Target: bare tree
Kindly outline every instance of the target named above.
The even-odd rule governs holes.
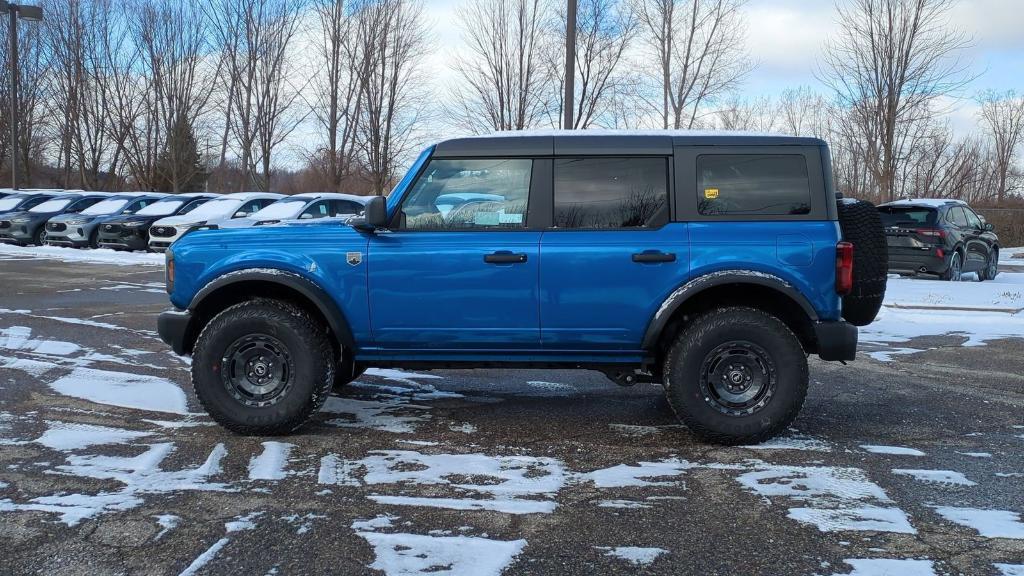
[[[715,112],[718,128],[726,130],[765,132],[770,132],[774,130],[776,125],[776,119],[773,109],[771,99],[766,97],[752,100],[748,100],[736,96],[728,98]]]
[[[658,97],[647,103],[660,112],[663,128],[693,128],[698,122],[702,107],[734,89],[753,67],[744,47],[745,27],[740,10],[745,0],[634,0],[635,10],[640,22],[641,34],[649,49],[651,58],[657,67],[651,72],[658,84]]]
[[[997,193],[997,201],[1001,203],[1007,195],[1012,194],[1021,183],[1012,181],[1014,163],[1017,158],[1020,146],[1024,143],[1024,96],[1019,96],[1012,91],[1001,94],[989,91],[982,94],[980,98],[981,108],[979,115],[991,142],[993,154],[995,185]]]
[[[319,57],[310,92],[313,96],[312,109],[317,122],[326,134],[326,146],[315,154],[332,190],[341,192],[342,182],[352,175],[356,163],[358,128],[364,106],[359,71],[366,66],[373,47],[361,41],[357,19],[352,13],[356,0],[317,0],[314,8],[320,25],[316,48]]]
[[[832,105],[820,94],[813,92],[809,87],[799,87],[783,91],[779,98],[774,114],[776,118],[776,127],[783,132],[796,136],[805,136],[824,137],[828,135],[829,118],[832,114]]]
[[[453,103],[447,113],[458,127],[477,133],[499,130],[520,130],[536,126],[544,115],[549,84],[541,53],[548,12],[547,2],[540,0],[471,0],[459,9],[459,19],[468,48],[468,53],[457,58],[454,68],[466,86],[453,90]]]
[[[913,125],[927,121],[935,115],[933,106],[937,97],[955,92],[966,83],[965,68],[958,56],[968,44],[965,35],[948,25],[946,17],[954,0],[854,0],[837,6],[840,28],[838,37],[827,46],[822,78],[836,93],[842,103],[853,112],[853,120],[863,146],[863,158],[883,199],[892,200],[898,193],[898,175],[907,159]]]
[[[614,121],[609,115],[613,113],[616,97],[629,93],[629,85],[636,80],[624,70],[626,54],[635,36],[637,21],[630,5],[623,0],[578,0],[577,15],[574,115],[572,129],[585,129],[594,126],[606,126]],[[553,123],[564,129],[565,83],[564,57],[566,13],[562,6],[554,19],[554,32],[545,39],[544,62],[552,82],[553,101],[558,107],[548,111]]]
[[[425,108],[421,62],[420,58],[428,47],[428,36],[423,24],[422,5],[412,0],[369,0],[359,7],[356,15],[359,41],[367,55],[361,59],[357,74],[360,85],[362,106],[357,132],[360,146],[373,193],[381,195],[390,184],[398,168],[398,161],[405,156],[414,142],[416,126]]]

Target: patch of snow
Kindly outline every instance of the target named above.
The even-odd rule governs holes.
[[[160,540],[164,535],[178,527],[178,522],[180,522],[181,518],[172,514],[162,514],[158,516],[155,516],[156,522],[162,529],[152,540]]]
[[[368,498],[380,504],[390,505],[426,507],[457,510],[486,510],[515,515],[540,513],[547,514],[553,512],[557,506],[556,502],[548,500],[536,500],[509,498],[482,499],[478,498],[451,498],[369,495]]]
[[[6,488],[10,485],[5,482],[1,481],[0,482],[0,489]]]
[[[34,377],[40,377],[51,370],[58,368],[56,364],[28,359],[5,357],[0,357],[0,368],[20,371]]]
[[[248,468],[249,480],[280,480],[285,478],[287,474],[285,470],[289,453],[296,446],[293,444],[274,441],[263,442],[263,452],[251,459]]]
[[[906,514],[898,508],[887,508],[875,506],[862,506],[851,508],[810,508],[806,507],[790,508],[786,516],[799,522],[814,525],[822,532],[845,531],[873,531],[912,534],[918,533],[910,523]]]
[[[911,476],[916,480],[929,483],[936,483],[967,486],[975,486],[977,483],[968,479],[962,473],[948,470],[901,469],[892,469],[893,474]]]
[[[530,387],[545,393],[545,395],[563,396],[570,396],[577,393],[577,389],[573,386],[566,384],[542,381],[527,381],[526,384]]]
[[[363,428],[394,433],[414,433],[416,425],[429,419],[431,415],[424,413],[429,407],[410,403],[402,398],[393,398],[378,400],[362,400],[330,396],[320,411],[335,414],[344,414],[348,418],[338,418],[327,420],[326,424],[348,428]],[[415,411],[412,415],[408,411]]]
[[[941,506],[935,506],[936,512],[951,522],[976,530],[982,537],[993,538],[1024,539],[1024,525],[1021,521],[1021,514],[1010,511]]]
[[[362,520],[357,520],[352,523],[351,528],[355,531],[359,532],[374,531],[379,529],[390,528],[393,526],[393,522],[399,517],[385,514],[386,515],[379,515],[372,519]]]
[[[214,559],[221,549],[229,543],[230,539],[225,537],[220,539],[200,555],[183,571],[178,576],[193,576],[198,573],[201,569]]]
[[[406,440],[401,440],[397,442],[411,445],[422,446],[434,446],[439,445],[439,442],[430,441],[414,440]]]
[[[318,474],[318,484],[338,485],[359,486],[359,481],[355,478],[355,474],[358,464],[340,458],[335,454],[329,454],[322,457]]]
[[[831,576],[936,576],[933,562],[929,560],[907,559],[845,559],[844,562],[854,568],[852,572],[844,573],[836,573]]]
[[[286,521],[293,525],[298,525],[296,532],[297,535],[302,535],[308,533],[312,528],[313,521],[327,518],[327,516],[313,513],[309,513],[304,515],[294,514],[280,518]]]
[[[641,437],[649,435],[657,434],[660,432],[658,428],[653,426],[632,425],[622,424],[609,424],[609,427],[614,431],[630,437]]]
[[[765,497],[809,498],[814,497],[830,498],[843,501],[873,499],[885,502],[891,501],[882,488],[868,479],[862,470],[853,468],[774,465],[765,465],[737,477],[738,482],[756,494]]]
[[[460,425],[450,425],[448,430],[469,434],[474,433],[478,430],[473,424],[467,423],[463,423]]]
[[[695,468],[697,465],[685,460],[669,459],[659,462],[640,462],[635,465],[620,464],[609,468],[601,469],[579,475],[579,479],[583,481],[591,481],[598,488],[612,488],[634,486],[671,486],[677,483],[668,481],[653,481],[654,478],[678,477],[688,470]]]
[[[863,444],[859,446],[868,452],[878,454],[898,455],[907,456],[925,456],[926,454],[919,450],[913,448],[892,446],[876,445],[869,445]]]
[[[80,346],[74,343],[31,338],[31,328],[22,326],[14,326],[6,329],[0,329],[0,349],[15,350],[23,352],[55,356],[67,356],[80,350]]]
[[[132,440],[152,435],[148,432],[133,431],[86,424],[51,421],[47,421],[48,429],[41,437],[34,441],[53,450],[68,451],[80,449],[95,445],[127,443]]]
[[[992,454],[988,452],[956,452],[959,454],[977,458],[991,458]]]
[[[653,507],[649,504],[631,500],[602,500],[597,503],[597,507],[624,509],[647,509]]]
[[[997,563],[993,565],[999,572],[1001,576],[1024,576],[1024,564],[1011,564]]]
[[[101,370],[80,367],[75,369],[69,374],[48,385],[58,393],[102,404],[142,410],[164,412],[184,415],[188,413],[185,394],[178,386],[169,380],[159,377]]]
[[[388,576],[406,576],[424,574],[439,576],[458,576],[469,574],[477,576],[499,576],[523,550],[527,544],[526,540],[503,541],[463,536],[447,536],[441,537],[410,534],[388,534],[373,532],[356,532],[359,536],[368,541],[374,548],[376,559],[369,567],[383,572]]]
[[[743,448],[755,450],[794,450],[824,452],[831,452],[832,448],[830,444],[823,440],[802,435],[796,434],[791,435],[775,437],[759,444],[742,446]]]
[[[143,503],[140,494],[162,494],[187,490],[224,491],[228,489],[224,484],[209,482],[209,478],[221,472],[221,461],[227,453],[223,444],[216,445],[203,464],[196,468],[177,471],[164,471],[159,466],[175,448],[172,443],[150,445],[144,453],[131,457],[94,455],[68,455],[68,464],[55,467],[55,473],[101,480],[113,480],[125,485],[117,492],[101,492],[94,495],[72,494],[62,491],[53,495],[36,497],[25,503],[17,503],[8,499],[0,501],[0,511],[40,511],[58,514],[61,521],[72,527],[84,520],[100,514],[131,509]]]
[[[22,247],[5,244],[0,244],[0,255],[20,257],[30,259],[45,259],[72,262],[104,264],[123,266],[143,265],[150,266],[164,266],[166,257],[162,254],[141,252],[125,252],[108,249],[102,249],[78,250],[69,248],[50,246],[26,246]]]
[[[628,561],[633,564],[639,566],[644,566],[653,563],[660,556],[669,552],[660,548],[652,548],[625,546],[617,547],[606,547],[596,546],[597,549],[606,551],[604,556],[609,556]]]

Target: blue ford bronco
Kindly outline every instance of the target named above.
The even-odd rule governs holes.
[[[325,226],[292,225],[243,229],[200,229],[175,242],[167,252],[167,288],[174,308],[159,315],[159,335],[179,354],[192,354],[191,378],[197,398],[216,421],[239,434],[287,434],[307,421],[334,388],[347,384],[369,367],[413,368],[552,367],[600,370],[619,385],[660,382],[678,418],[704,440],[727,444],[758,443],[787,428],[801,408],[808,386],[808,354],[832,361],[854,360],[858,326],[873,321],[885,290],[886,242],[877,211],[868,203],[836,198],[827,144],[815,138],[670,132],[641,134],[584,132],[518,135],[508,134],[447,140],[425,149],[387,198],[372,198],[362,217]]]

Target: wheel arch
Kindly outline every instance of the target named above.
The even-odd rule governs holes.
[[[354,339],[349,324],[343,312],[327,291],[314,282],[298,274],[275,269],[248,269],[230,273],[213,280],[197,292],[188,305],[192,315],[184,337],[184,350],[190,353],[201,330],[216,314],[230,306],[243,301],[256,298],[272,298],[290,301],[301,307],[315,317],[321,318],[328,326],[336,353],[343,347],[353,347]]]
[[[817,312],[805,296],[797,289],[780,277],[767,273],[751,270],[729,270],[708,274],[692,280],[673,291],[663,302],[649,323],[642,343],[643,349],[652,351],[659,357],[667,348],[678,329],[692,316],[714,308],[740,305],[762,309],[783,321],[797,336],[808,353],[816,352],[816,341],[814,325],[819,319]]]

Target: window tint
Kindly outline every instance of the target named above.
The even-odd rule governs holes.
[[[232,218],[239,218],[247,216],[256,212],[265,206],[264,201],[260,200],[253,200],[243,203],[232,216]]]
[[[101,201],[103,198],[85,198],[73,203],[72,205],[68,207],[67,212],[75,213],[80,212],[93,205]]]
[[[967,227],[968,224],[967,219],[962,208],[958,207],[954,207],[947,210],[947,220],[959,227]]]
[[[697,158],[698,211],[704,215],[755,215],[762,216],[810,214],[810,191],[807,165],[803,155],[702,155]]]
[[[300,216],[299,219],[322,218],[329,215],[329,201],[319,201],[306,208]]]
[[[206,198],[201,198],[192,201],[179,211],[179,215],[187,214],[199,206],[203,204],[209,200]]]
[[[976,229],[980,229],[983,228],[981,220],[975,212],[969,208],[963,208],[969,226]]]
[[[556,159],[554,163],[554,226],[560,228],[613,229],[617,228],[658,227],[668,222],[667,158],[588,158],[584,159]]]
[[[339,216],[361,214],[364,210],[364,205],[357,202],[344,200],[334,200],[332,203],[332,211],[334,216]]]
[[[878,209],[884,227],[921,225],[930,226],[934,226],[936,219],[936,212],[934,209],[925,207],[909,207],[883,206]]]
[[[431,161],[419,178],[403,204],[402,211],[404,223],[400,223],[400,228],[414,230],[505,229],[525,228],[532,166],[532,159],[440,159]]]

